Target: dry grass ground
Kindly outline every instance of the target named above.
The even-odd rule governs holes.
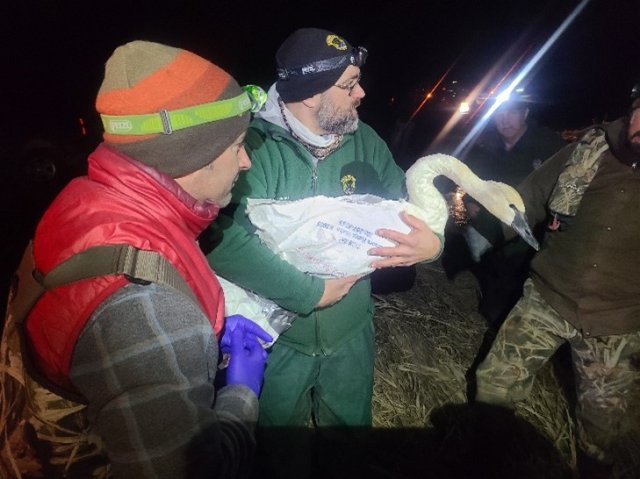
[[[473,387],[469,387],[470,371],[490,340],[487,336],[487,325],[477,312],[478,292],[476,280],[471,274],[463,272],[450,281],[439,263],[419,265],[415,283],[409,291],[376,296],[376,333],[377,349],[373,405],[374,423],[379,449],[385,453],[376,456],[373,468],[383,477],[424,477],[551,478],[571,477],[576,458],[573,423],[557,366],[550,363],[538,377],[530,399],[518,405],[515,414],[507,410],[469,405],[467,399]]]

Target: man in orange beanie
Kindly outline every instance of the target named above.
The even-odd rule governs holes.
[[[74,179],[54,200],[37,226],[28,274],[22,277],[10,306],[0,349],[0,374],[3,434],[0,440],[0,477],[228,477],[243,476],[250,464],[266,353],[258,340],[271,341],[271,337],[251,321],[238,315],[225,320],[222,288],[198,246],[197,237],[230,200],[232,187],[241,171],[252,166],[242,144],[255,98],[222,69],[193,53],[156,43],[135,41],[117,48],[107,63],[96,106],[105,127],[104,141],[88,158],[88,175]],[[44,287],[34,306],[19,315],[17,306],[28,291],[31,272]],[[214,381],[218,369],[219,337],[224,351],[231,353],[224,386],[214,396]]]

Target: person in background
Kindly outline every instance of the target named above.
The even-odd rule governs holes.
[[[501,105],[492,116],[493,123],[465,158],[465,163],[482,179],[502,182],[515,187],[529,174],[566,144],[560,135],[549,128],[540,126],[531,119],[528,99],[521,94],[514,93],[510,99]],[[470,221],[463,231],[474,263],[471,268],[479,281],[481,291],[480,312],[493,327],[498,327],[522,294],[522,286],[528,274],[529,263],[535,251],[520,238],[516,238],[506,243],[502,243],[500,222],[471,198],[465,195],[464,201]]]
[[[543,223],[548,225],[541,249],[532,260],[530,278],[525,282],[523,295],[500,328],[488,354],[476,371],[477,401],[510,406],[528,396],[536,374],[564,343],[568,342],[576,385],[576,409],[580,478],[609,477],[615,467],[614,477],[637,477],[640,439],[640,220],[638,209],[640,200],[640,84],[634,90],[630,114],[613,122],[592,127],[576,142],[564,148],[526,178],[518,188],[524,200],[530,225]]]
[[[323,431],[370,427],[374,353],[373,307],[369,278],[349,277],[337,279],[321,279],[299,271],[270,251],[255,234],[245,215],[246,198],[262,198],[295,200],[317,195],[336,196],[368,193],[393,199],[405,197],[404,172],[395,163],[387,146],[371,127],[359,120],[357,109],[366,93],[360,83],[366,50],[354,47],[338,34],[319,28],[301,28],[292,33],[281,45],[276,54],[278,79],[269,91],[266,107],[256,115],[247,133],[246,145],[254,166],[240,178],[234,191],[233,208],[215,222],[221,241],[208,255],[209,261],[221,276],[275,301],[281,306],[298,314],[291,327],[280,336],[270,352],[260,404],[259,442],[279,477],[307,478],[313,469],[347,456],[345,446],[356,446],[358,442],[341,435],[325,441]],[[409,234],[379,229],[379,234],[396,242],[396,247],[371,249],[370,254],[384,257],[371,262],[374,268],[405,266],[436,258],[441,251],[443,239],[434,234],[424,222],[405,214],[402,219],[412,228]],[[335,453],[319,453],[321,464],[311,464],[312,438],[315,434],[322,445],[335,444]],[[260,275],[255,274],[255,264],[260,264]],[[346,465],[340,472],[348,475]]]
[[[225,319],[222,289],[195,238],[231,200],[231,189],[239,174],[252,165],[243,145],[252,105],[251,97],[221,68],[191,52],[153,42],[133,41],[117,48],[107,62],[96,105],[105,126],[104,140],[88,158],[88,174],[71,181],[50,205],[38,225],[33,242],[34,271],[46,276],[75,264],[71,272],[81,278],[44,291],[22,325],[10,312],[0,348],[1,413],[0,477],[232,478],[247,475],[255,446],[254,433],[266,353],[259,341],[272,339],[254,323],[240,315]],[[97,251],[110,251],[115,246],[124,246],[138,267],[130,275],[107,271],[86,275],[82,268],[98,265]],[[231,353],[224,386],[216,392],[213,387],[218,368],[219,336],[223,351]],[[21,277],[17,295],[26,289]],[[144,279],[156,272],[158,282]],[[170,282],[166,271],[177,273]]]

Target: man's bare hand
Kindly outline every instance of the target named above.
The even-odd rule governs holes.
[[[342,278],[330,279],[325,279],[325,285],[324,292],[316,308],[321,308],[329,306],[338,302],[346,295],[358,279],[362,278],[363,275],[353,275]]]
[[[401,218],[406,224],[411,227],[411,231],[406,234],[394,230],[386,229],[380,229],[375,233],[396,243],[395,247],[380,247],[369,250],[369,255],[382,256],[387,257],[372,262],[371,266],[375,268],[380,268],[402,266],[410,266],[434,257],[440,251],[441,245],[440,239],[433,232],[425,222],[410,214],[402,211]]]

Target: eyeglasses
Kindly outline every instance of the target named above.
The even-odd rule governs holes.
[[[361,80],[361,75],[359,72],[358,77],[346,84],[336,84],[332,85],[343,90],[347,91],[350,97],[352,93],[355,88],[355,87],[359,85]]]

